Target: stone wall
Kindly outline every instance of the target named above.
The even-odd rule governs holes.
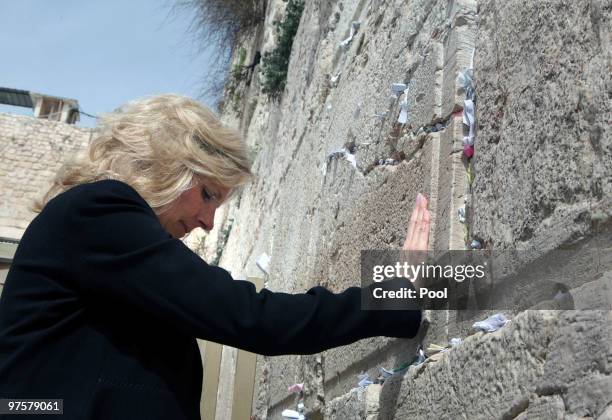
[[[428,194],[432,211],[431,248],[437,251],[464,249],[475,237],[489,250],[526,249],[514,263],[515,268],[538,266],[534,259],[567,245],[595,248],[600,269],[591,277],[567,283],[584,309],[612,289],[610,268],[610,218],[612,191],[610,18],[612,1],[525,1],[445,0],[379,1],[307,1],[293,48],[286,90],[280,103],[269,102],[260,94],[257,77],[245,90],[241,117],[225,112],[226,122],[238,122],[255,154],[255,181],[219,215],[218,228],[204,242],[216,249],[227,219],[234,220],[220,263],[239,278],[259,273],[253,262],[263,252],[271,256],[269,289],[300,293],[317,284],[338,291],[359,283],[359,258],[361,249],[398,249],[402,244],[416,193]],[[420,340],[369,339],[315,356],[259,357],[254,414],[259,418],[279,418],[283,408],[294,408],[300,398],[287,392],[289,384],[305,382],[304,402],[309,418],[345,419],[350,418],[608,418],[611,409],[610,378],[612,354],[609,311],[508,311],[511,323],[496,333],[471,335],[470,324],[488,314],[433,310],[427,314],[432,323],[424,342],[445,344],[452,337],[467,337],[462,345],[446,353],[440,361],[409,369],[406,374],[364,391],[356,389],[359,373],[368,372],[375,378],[379,366],[395,367],[411,359]],[[464,90],[458,76],[473,64],[475,80],[477,132],[473,162],[474,181],[468,182],[468,161],[462,154]],[[273,18],[282,15],[283,1],[269,1],[263,36],[244,45],[252,50],[274,43]],[[392,83],[408,83],[409,120],[405,126],[397,123],[402,98],[390,98]],[[360,21],[360,27],[346,51],[337,46],[348,37],[352,21]],[[221,397],[218,413],[228,413],[229,396]],[[344,148],[353,152],[356,166],[337,152]],[[468,223],[462,225],[456,212],[465,205]],[[231,381],[230,362],[224,365],[224,380]]]
[[[34,118],[27,116],[0,114],[0,237],[20,239],[26,227],[35,215],[30,209],[32,202],[47,190],[58,169],[66,159],[76,152],[83,149],[88,144],[91,133],[90,129],[79,128],[69,124]]]
[[[492,247],[552,248],[588,235],[591,230],[593,214],[609,215],[612,210],[612,104],[611,31],[610,24],[612,1],[577,1],[500,2],[494,1],[479,1],[480,27],[475,58],[478,99],[477,113],[479,130],[476,148],[473,218],[473,232]]]

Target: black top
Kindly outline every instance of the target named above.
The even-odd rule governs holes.
[[[274,293],[265,289],[257,293],[252,282],[233,280],[227,271],[208,264],[162,228],[155,213],[133,188],[119,181],[108,180],[77,186],[51,200],[24,233],[8,275],[0,301],[0,398],[63,398],[65,419],[198,419],[202,379],[202,366],[196,337],[267,355],[315,353],[371,336],[415,337],[421,321],[421,311],[364,311],[360,309],[361,288],[353,287],[337,295],[318,286],[303,294]]]

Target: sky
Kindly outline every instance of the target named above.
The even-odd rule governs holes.
[[[189,31],[191,19],[188,12],[170,13],[174,0],[107,0],[103,1],[85,0],[2,0],[0,7],[0,55],[2,63],[0,70],[0,86],[69,98],[78,100],[81,111],[94,115],[111,111],[126,102],[144,96],[161,93],[177,93],[193,97],[210,106],[214,103],[211,98],[202,98],[203,82],[208,64],[212,59],[213,49],[203,50]],[[32,115],[32,109],[0,105],[0,112]],[[78,126],[95,127],[95,119],[82,115]]]

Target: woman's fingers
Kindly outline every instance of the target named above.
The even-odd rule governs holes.
[[[419,218],[418,216],[417,224],[413,233],[412,247],[411,250],[418,251],[427,250],[428,243],[429,225],[429,219],[428,202],[426,198],[420,193],[417,197],[418,206],[420,207]]]
[[[419,226],[418,232],[416,232],[417,237],[415,241],[415,250],[427,251],[429,244],[430,215],[430,211],[425,207],[422,211],[422,217]]]
[[[410,219],[406,237],[403,248],[405,250],[409,250],[413,243],[413,239],[415,236],[415,232],[417,229],[418,220],[422,209],[420,205],[420,201],[417,196],[416,204],[415,205]]]
[[[416,203],[417,201],[417,206],[421,207],[422,209],[427,210],[428,208],[428,200],[423,194],[419,193],[417,196]]]
[[[419,193],[416,199],[416,203],[411,216],[406,238],[402,250],[418,250],[427,249],[427,244],[429,229],[429,220],[428,201],[423,195]],[[426,236],[423,238],[423,232],[426,232]],[[425,242],[425,246],[422,245],[423,241]]]

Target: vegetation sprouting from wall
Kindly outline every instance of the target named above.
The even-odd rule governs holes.
[[[174,13],[185,13],[192,17],[190,30],[196,38],[196,43],[206,49],[213,49],[213,57],[210,61],[210,67],[205,70],[203,81],[203,95],[220,100],[226,83],[229,63],[237,43],[239,35],[245,33],[254,28],[264,20],[265,14],[265,0],[176,0],[173,9]]]
[[[262,68],[263,78],[262,89],[271,99],[277,99],[281,96],[285,86],[290,56],[294,38],[296,34],[304,7],[304,0],[288,0],[285,15],[283,19],[274,23],[278,36],[275,48],[271,51],[265,52],[262,59]]]

